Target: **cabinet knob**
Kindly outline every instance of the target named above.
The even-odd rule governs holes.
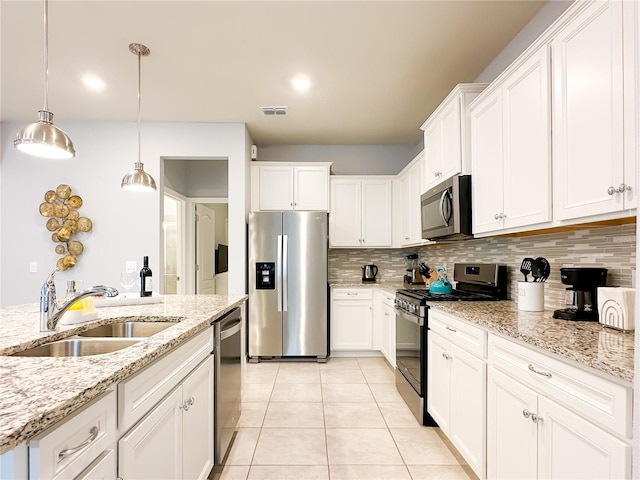
[[[442,353],[442,357],[446,359],[447,360],[448,360],[452,357],[451,356],[444,352]]]
[[[409,240],[410,237],[406,237],[403,239],[408,240]]]
[[[292,205],[297,206],[297,202],[293,202],[295,203]]]
[[[630,191],[631,189],[632,188],[624,183],[621,183],[618,188],[617,191],[617,193],[623,193],[626,191]]]
[[[179,407],[185,411],[188,411],[195,401],[193,396],[184,401],[182,405]]]
[[[542,417],[539,416],[532,412],[531,417],[532,422],[537,423],[542,421],[543,420]]]
[[[522,413],[524,417],[525,418],[529,418],[531,416],[531,412],[527,409],[523,409]]]
[[[611,186],[607,188],[607,191],[608,195],[613,196],[616,192],[616,191],[615,187]]]
[[[494,215],[494,219],[498,220],[500,217],[498,213],[497,213]]]

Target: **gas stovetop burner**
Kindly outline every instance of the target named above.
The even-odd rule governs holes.
[[[495,296],[480,293],[457,290],[453,290],[450,294],[440,294],[432,293],[427,290],[397,290],[397,296],[407,297],[411,299],[417,300],[421,303],[431,301],[487,301],[498,300]]]

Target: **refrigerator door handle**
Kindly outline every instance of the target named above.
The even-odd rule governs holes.
[[[276,270],[276,277],[275,281],[276,285],[277,307],[277,312],[282,312],[282,296],[281,292],[282,288],[282,262],[283,240],[282,235],[277,235],[277,247]]]
[[[288,311],[288,235],[283,235],[282,256],[283,257],[282,262],[282,311]]]

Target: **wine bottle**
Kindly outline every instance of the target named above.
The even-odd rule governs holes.
[[[148,256],[143,256],[143,267],[140,271],[140,296],[143,297],[152,296],[152,272],[148,265]]]

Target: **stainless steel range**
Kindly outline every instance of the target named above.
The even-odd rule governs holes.
[[[495,301],[507,298],[507,265],[495,264],[483,264],[461,263],[454,265],[454,279],[457,283],[457,288],[450,294],[440,294],[432,293],[425,289],[412,289],[398,290],[395,298],[396,322],[396,388],[420,423],[426,425],[437,425],[427,411],[427,346],[428,324],[428,303],[435,301]]]

